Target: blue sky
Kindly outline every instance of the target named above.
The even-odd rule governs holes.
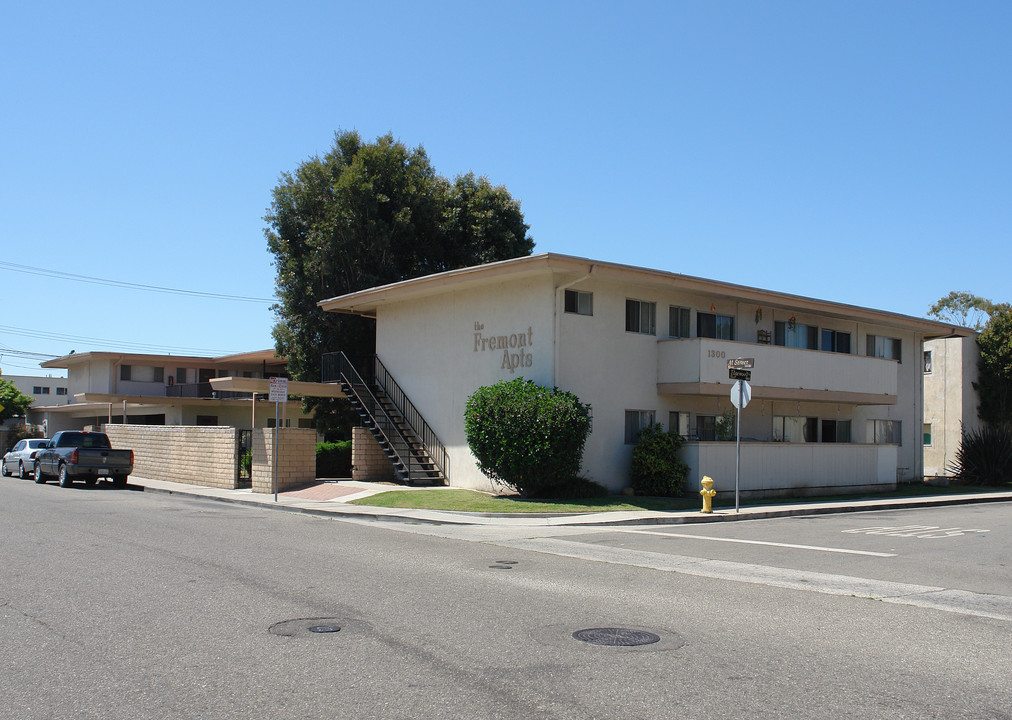
[[[932,302],[955,288],[1007,302],[1012,220],[1012,42],[1012,3],[1004,2],[471,2],[7,3],[0,17],[1,159],[0,366],[5,374],[43,374],[26,352],[60,355],[89,350],[221,353],[271,347],[269,304],[162,293],[29,273],[11,264],[100,279],[242,297],[271,298],[274,276],[261,221],[280,173],[329,148],[335,130],[355,129],[368,139],[390,132],[409,146],[424,145],[437,172],[448,177],[471,170],[505,186],[522,204],[536,249],[662,269],[923,317]]]

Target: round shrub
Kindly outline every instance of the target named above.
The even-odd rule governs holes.
[[[683,493],[685,480],[689,470],[688,466],[677,457],[683,441],[677,433],[665,431],[661,424],[652,424],[640,430],[633,452],[631,471],[631,484],[636,495],[651,496],[678,496]]]
[[[591,428],[590,406],[580,402],[578,397],[571,393],[539,386],[532,381],[518,378],[479,388],[469,397],[465,410],[465,429],[467,442],[478,463],[479,469],[490,479],[516,491],[526,497],[545,497],[553,486],[570,482],[579,472],[585,443]]]

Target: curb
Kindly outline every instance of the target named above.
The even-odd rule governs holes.
[[[264,502],[179,489],[132,484],[129,488],[146,492],[207,500],[254,508],[284,511],[318,517],[327,517],[433,525],[476,526],[474,525],[596,527],[638,525],[676,525],[730,522],[804,516],[897,510],[931,507],[943,507],[998,502],[1012,502],[1012,493],[965,495],[953,498],[941,497],[867,501],[863,503],[832,505],[816,503],[768,510],[757,509],[736,513],[721,510],[705,515],[698,512],[685,512],[633,518],[595,518],[595,513],[535,514],[475,513],[427,510],[422,512],[440,514],[438,518],[399,514],[396,510],[370,506],[370,511],[349,511],[336,508],[305,507],[297,504]],[[479,518],[487,521],[510,520],[515,522],[474,522]]]

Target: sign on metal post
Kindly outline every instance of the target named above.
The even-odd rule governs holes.
[[[282,403],[287,401],[289,379],[282,377],[271,377],[269,380],[269,402]]]
[[[730,393],[730,399],[733,405],[740,410],[748,405],[751,399],[751,386],[747,380],[738,380],[732,386]]]
[[[275,502],[277,502],[278,494],[277,466],[278,462],[278,447],[280,438],[279,409],[281,403],[287,403],[288,395],[288,378],[280,377],[271,377],[269,381],[269,401],[275,403],[275,423],[272,446],[272,476]]]
[[[740,494],[739,490],[740,476],[741,419],[741,410],[747,406],[751,399],[751,387],[748,382],[751,378],[751,371],[754,367],[754,358],[737,358],[728,360],[729,378],[735,380],[730,392],[730,400],[737,409],[736,440],[735,510],[736,514],[740,509]]]

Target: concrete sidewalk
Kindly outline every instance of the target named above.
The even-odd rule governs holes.
[[[315,515],[432,524],[501,526],[506,527],[644,525],[703,523],[838,513],[959,505],[986,502],[1012,502],[1012,492],[979,493],[909,498],[872,499],[861,497],[837,501],[799,501],[740,507],[740,512],[725,508],[716,509],[712,514],[704,514],[696,510],[672,512],[642,511],[598,512],[571,514],[505,514],[460,512],[351,505],[350,500],[392,490],[411,490],[405,486],[347,480],[326,481],[295,490],[279,493],[276,502],[274,495],[255,493],[248,489],[220,489],[180,483],[152,480],[131,476],[129,486],[145,491],[208,499],[253,507],[269,508]]]

